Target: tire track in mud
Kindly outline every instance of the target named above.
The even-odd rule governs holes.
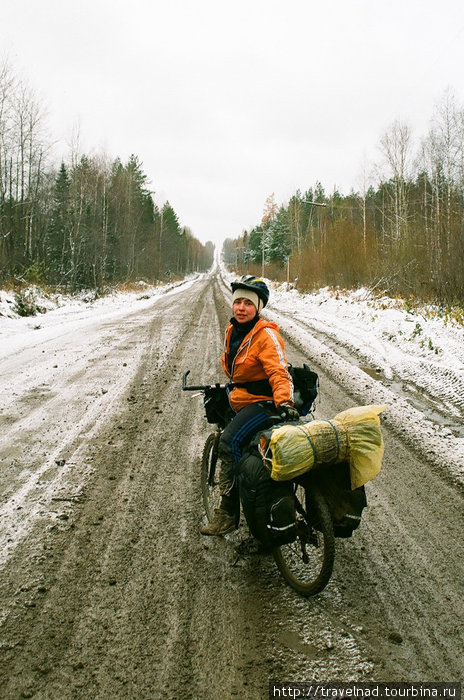
[[[36,518],[43,517],[50,504],[50,499],[61,488],[68,491],[67,484],[74,483],[72,498],[78,498],[82,485],[87,481],[89,468],[82,468],[81,448],[96,435],[107,418],[111,416],[132,381],[143,354],[144,340],[135,340],[132,334],[147,326],[158,307],[162,308],[167,300],[157,299],[154,313],[151,308],[123,316],[124,329],[120,333],[116,327],[109,332],[104,321],[103,334],[95,348],[88,344],[88,354],[70,365],[63,360],[53,392],[42,391],[38,397],[35,387],[23,395],[18,385],[19,402],[25,415],[4,428],[1,438],[0,456],[2,463],[0,478],[1,497],[0,518],[2,525],[0,536],[1,551],[0,561],[4,563]],[[176,320],[173,331],[172,323],[167,322],[157,330],[161,349],[156,358],[156,362],[163,362],[163,354],[172,344],[179,330]],[[96,323],[92,323],[92,341]],[[33,402],[28,397],[31,393],[35,395]],[[86,345],[84,333],[82,352]],[[189,324],[189,319],[185,318],[184,323]],[[29,347],[25,354],[30,355]]]
[[[369,676],[391,680],[462,678],[462,650],[464,646],[464,549],[461,533],[464,525],[464,491],[452,478],[441,457],[440,465],[424,459],[399,438],[394,424],[395,431],[383,419],[383,433],[386,446],[383,468],[380,476],[366,486],[369,503],[360,528],[350,540],[337,540],[334,575],[325,592],[307,604],[313,614],[320,615],[321,630],[326,623],[330,647],[335,648],[345,641],[361,650],[357,666]],[[338,375],[330,377],[330,355],[326,367],[316,366],[313,359],[304,349],[302,342],[296,342],[286,336],[287,356],[295,365],[307,361],[320,374],[321,390],[315,417],[329,418],[349,406],[372,402],[371,382],[366,381],[365,397],[359,390],[359,384],[348,396],[349,376],[343,378],[343,389],[338,382]],[[311,633],[304,622],[300,627],[300,639],[311,640]]]
[[[388,426],[382,425],[385,453],[381,475],[366,485],[368,504],[359,530],[349,540],[337,540],[335,566],[331,583],[316,604],[329,621],[335,616],[350,631],[357,646],[364,651],[364,660],[371,663],[370,675],[378,679],[411,681],[414,677],[433,681],[445,677],[462,678],[461,651],[464,645],[463,571],[464,549],[460,533],[464,524],[463,493],[451,480],[447,471],[421,459],[417,454],[401,442]],[[323,369],[311,363],[311,358],[302,356],[299,348],[295,357],[300,362],[306,358],[320,375],[322,396],[315,417],[331,417],[341,410],[360,403],[340,392],[340,388]]]
[[[398,376],[394,364],[392,368],[392,376],[385,375],[382,366],[372,365],[372,356],[356,343],[347,331],[345,337],[337,337],[331,327],[324,327],[323,323],[307,314],[298,319],[297,325],[318,342],[337,355],[355,366],[356,370],[360,370],[370,377],[375,377],[375,382],[385,387],[387,391],[390,389],[424,414],[428,414],[440,426],[450,427],[458,435],[463,435],[462,424],[464,397],[462,386],[462,372],[451,368],[444,368],[430,360],[412,355],[407,359],[403,357],[401,363],[402,376]],[[278,311],[277,316],[284,319],[290,327],[295,325],[295,317],[287,311]],[[379,358],[387,352],[380,341],[382,352],[378,352]],[[418,377],[424,377],[419,385]],[[368,369],[372,366],[372,372]]]
[[[114,428],[114,435],[112,434],[102,441],[98,439],[93,440],[93,445],[91,444],[87,460],[97,462],[92,468],[94,472],[98,467],[98,459],[93,458],[98,455],[98,451],[103,446],[105,450],[109,452],[113,449],[115,458],[117,453],[114,449],[114,443],[118,441],[125,446],[124,449],[127,449],[126,443],[127,439],[127,434],[122,441],[121,436],[124,432],[124,425],[119,425]],[[28,580],[28,576],[27,572],[29,562],[24,562],[19,556],[19,566],[15,567],[15,561],[10,568],[13,581],[16,574],[15,569],[22,570],[23,576],[18,576],[18,580],[23,582]],[[107,459],[111,460],[111,467],[112,471],[109,476],[105,475],[104,479],[104,483],[107,491],[109,485],[115,484],[116,476],[114,472],[115,463],[108,454]],[[166,348],[159,348],[155,353],[153,359],[155,364],[163,364],[166,359],[162,357]],[[68,525],[67,520],[72,517],[66,512],[61,512],[58,517],[64,517],[63,521],[58,520],[56,524],[65,527]],[[29,540],[29,546],[34,540],[34,535],[37,535],[37,539],[39,539],[44,535],[41,531],[41,526],[43,527],[43,523],[40,523],[36,531]],[[26,599],[24,604],[28,606],[32,609],[34,603]],[[44,550],[48,549],[49,545],[45,543],[43,544]],[[85,465],[85,458],[83,455],[81,462],[82,465]],[[27,583],[24,587],[30,591],[31,587]],[[52,525],[50,529],[56,529],[57,526]],[[44,557],[38,555],[38,559],[40,560]],[[74,524],[71,520],[70,527],[74,526]],[[115,428],[120,428],[123,430],[120,432]],[[161,329],[158,327],[159,334],[161,335]],[[111,445],[113,443],[112,447],[108,447],[107,444]],[[63,502],[67,501],[64,497]],[[155,324],[155,333],[156,331],[156,322]],[[31,593],[26,596],[30,597]],[[47,528],[42,528],[46,530],[47,532]],[[189,322],[187,319],[187,325]],[[34,566],[31,567],[33,570]]]
[[[217,375],[219,329],[204,309],[209,306],[201,299],[183,313],[199,321],[177,336],[175,349],[165,356],[161,371],[157,367],[161,350],[156,340],[166,319],[153,323],[151,351],[130,391],[131,403],[115,424],[95,438],[89,449],[94,469],[93,483],[87,485],[83,498],[60,530],[42,534],[37,527],[38,548],[31,537],[10,561],[9,580],[3,582],[2,598],[12,597],[10,613],[2,625],[2,697],[16,697],[18,691],[40,697],[177,697],[180,690],[188,697],[215,697],[227,682],[242,688],[241,657],[248,661],[248,646],[236,645],[243,637],[244,622],[238,592],[233,590],[230,608],[223,605],[224,584],[230,588],[227,560],[216,560],[203,580],[200,563],[210,555],[210,546],[197,535],[202,512],[199,501],[197,456],[201,449],[201,440],[194,437],[202,424],[201,404],[180,401],[180,367],[177,362],[186,356],[186,345],[200,373]],[[172,423],[175,439],[165,430]],[[253,663],[252,678],[260,675]]]
[[[198,532],[203,516],[199,483],[199,459],[209,427],[204,419],[201,398],[180,392],[182,372],[190,368],[192,383],[215,382],[221,375],[219,364],[223,328],[230,315],[230,305],[215,281],[166,299],[154,316],[147,337],[142,328],[136,337],[145,347],[139,370],[112,415],[80,450],[75,469],[90,468],[77,500],[54,501],[55,519],[38,520],[7,563],[0,584],[3,618],[0,627],[0,697],[75,698],[266,698],[268,680],[434,680],[459,674],[458,652],[462,645],[462,629],[450,633],[449,626],[462,612],[460,574],[462,546],[446,547],[457,530],[462,499],[437,470],[431,473],[386,430],[387,455],[382,475],[369,486],[370,504],[360,529],[350,541],[338,541],[334,577],[323,594],[308,600],[298,597],[282,580],[270,556],[235,559],[234,543],[247,532],[242,524],[238,533],[221,539],[201,537]],[[318,415],[331,415],[354,401],[319,369],[323,390]],[[308,357],[288,343],[289,359],[297,363]],[[76,493],[71,476],[67,491],[56,493],[60,499]]]

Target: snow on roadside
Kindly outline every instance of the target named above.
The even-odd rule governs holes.
[[[314,330],[333,340],[358,356],[367,365],[383,374],[388,381],[397,377],[404,381],[411,381],[433,396],[439,397],[452,415],[464,417],[464,327],[453,321],[446,323],[442,318],[430,315],[426,309],[414,312],[405,308],[403,304],[388,298],[370,299],[366,290],[360,289],[355,292],[335,293],[323,288],[316,294],[299,295],[295,290],[287,291],[277,287],[273,295],[272,308],[280,312],[294,314],[296,309],[299,321],[310,323]]]
[[[0,289],[0,358],[8,356],[22,348],[31,344],[37,337],[37,331],[41,331],[40,336],[44,339],[77,329],[88,319],[95,318],[109,320],[113,317],[120,317],[121,313],[130,313],[151,304],[155,297],[175,292],[181,284],[184,289],[192,284],[203,275],[193,275],[183,281],[157,286],[140,283],[137,291],[115,291],[97,298],[90,292],[84,292],[75,295],[47,294],[36,288],[31,290],[36,305],[43,309],[43,313],[38,313],[33,316],[21,316],[17,313],[14,294]],[[36,332],[34,336],[30,336],[32,331]]]
[[[323,368],[341,385],[352,394],[362,397],[364,403],[389,404],[382,417],[407,443],[451,473],[459,482],[464,483],[464,327],[457,322],[442,318],[426,309],[419,311],[407,308],[404,304],[388,298],[374,299],[364,288],[353,292],[334,291],[324,288],[314,293],[302,294],[285,284],[278,284],[268,281],[271,291],[270,305],[263,314],[278,324],[306,353],[309,360]],[[414,393],[419,399],[422,392],[428,397],[424,404],[433,407],[433,398],[445,418],[436,421],[432,409],[421,408],[420,401],[414,402]],[[226,283],[237,276],[222,268],[221,273]],[[450,424],[461,428],[453,431],[446,424],[446,416],[450,416]],[[411,392],[401,391],[409,385]]]
[[[428,419],[427,415],[414,408],[405,398],[401,398],[393,391],[369,376],[361,369],[345,360],[327,347],[323,342],[312,336],[308,328],[303,328],[295,321],[282,316],[278,313],[268,312],[267,317],[276,321],[283,330],[306,351],[315,363],[326,369],[334,380],[351,393],[360,396],[364,404],[387,404],[388,408],[382,415],[382,420],[390,424],[402,436],[406,443],[410,444],[417,450],[451,472],[458,481],[464,484],[464,438],[455,437],[449,428],[444,428]]]

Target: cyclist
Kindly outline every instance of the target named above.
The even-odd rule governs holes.
[[[221,435],[218,454],[221,461],[219,476],[220,504],[209,523],[200,529],[202,534],[220,536],[238,528],[239,498],[235,475],[235,465],[240,461],[242,444],[250,435],[271,422],[276,408],[282,418],[289,421],[298,419],[299,415],[293,404],[293,385],[284,351],[284,342],[275,323],[262,319],[259,314],[269,301],[269,290],[263,279],[250,275],[245,275],[232,283],[233,301],[233,315],[225,331],[224,351],[221,358],[223,369],[233,384],[229,389],[229,403],[235,414]]]

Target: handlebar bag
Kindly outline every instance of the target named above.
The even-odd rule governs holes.
[[[204,402],[204,406],[208,423],[217,424],[224,426],[227,421],[226,417],[231,409],[229,402],[226,388],[223,386],[213,386],[205,389]]]

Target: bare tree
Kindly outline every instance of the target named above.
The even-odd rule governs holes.
[[[369,171],[366,159],[364,156],[362,163],[362,167],[360,179],[360,198],[361,202],[362,224],[362,235],[364,255],[366,255],[367,245],[367,198],[369,187],[372,181],[372,175]]]
[[[393,206],[392,237],[396,248],[399,245],[407,227],[408,193],[408,181],[410,176],[411,136],[409,127],[396,120],[380,139],[380,147],[390,169]]]
[[[7,247],[2,246],[2,253],[7,257],[10,268],[16,262],[29,264],[39,255],[38,251],[42,229],[35,225],[35,218],[39,210],[39,200],[44,180],[45,157],[47,150],[44,134],[43,117],[43,110],[33,91],[23,81],[19,81],[5,62],[0,69],[0,202],[1,206],[0,229],[2,240],[8,238]],[[22,240],[20,246],[16,239]]]
[[[12,126],[12,97],[15,80],[10,67],[5,61],[0,67],[0,248],[2,269],[9,267],[13,253],[13,232],[9,222],[9,213],[7,207],[8,194],[10,187],[10,180],[9,176],[11,172]]]
[[[79,119],[74,125],[72,129],[67,143],[70,153],[71,169],[77,166],[82,156],[81,145],[81,125]]]

